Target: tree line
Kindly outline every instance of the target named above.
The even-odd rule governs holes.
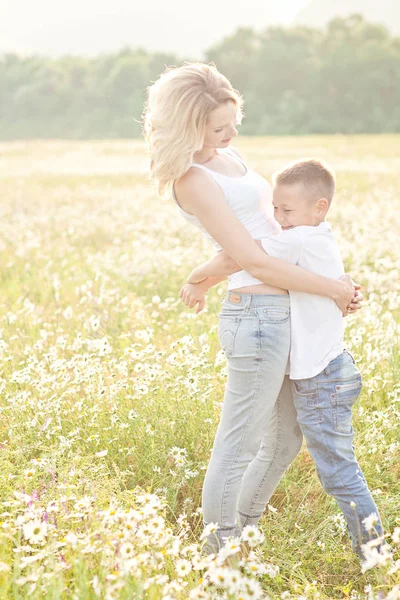
[[[365,133],[400,132],[400,38],[391,36],[384,26],[366,22],[359,14],[345,18],[336,18],[323,30],[306,27],[269,27],[260,33],[248,28],[241,28],[206,51],[205,62],[213,61],[220,70],[245,97],[245,117],[240,132],[249,135],[327,133]],[[123,48],[119,53],[91,58],[67,56],[54,59],[42,56],[24,57],[9,53],[0,56],[0,139],[49,138],[94,139],[139,137],[141,133],[141,117],[146,89],[168,65],[180,65],[184,60],[171,54],[149,53],[142,49]]]

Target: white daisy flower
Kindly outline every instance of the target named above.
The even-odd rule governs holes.
[[[242,541],[244,541],[248,543],[250,547],[254,547],[261,544],[265,540],[265,536],[256,526],[252,525],[247,525],[243,530],[241,536]]]
[[[78,538],[71,530],[65,537],[66,542],[68,542],[71,546],[72,548],[76,548],[78,542]]]
[[[224,588],[228,587],[230,579],[229,580],[228,568],[218,567],[216,568],[211,568],[208,573],[209,578],[211,583],[218,587]]]
[[[175,569],[178,576],[179,577],[184,577],[192,571],[192,565],[190,561],[185,559],[178,559],[175,565]]]
[[[39,544],[44,541],[47,534],[48,527],[47,523],[38,521],[39,520],[33,520],[23,525],[23,531],[25,539],[29,540],[30,544]]]
[[[209,536],[211,534],[215,533],[219,527],[218,524],[219,523],[215,523],[211,522],[205,527],[200,537],[200,540],[202,540]]]
[[[393,532],[392,537],[393,542],[397,544],[400,544],[400,527],[396,527]]]
[[[374,527],[378,522],[378,517],[376,513],[373,513],[367,517],[363,520],[363,524],[364,524],[367,531],[371,531],[375,528]]]
[[[265,597],[261,586],[258,581],[254,580],[246,580],[243,587],[245,592],[247,595],[247,597],[256,600],[260,600]]]
[[[121,546],[119,550],[120,555],[122,559],[126,560],[127,559],[131,559],[134,554],[134,547],[131,543],[127,542],[126,542],[121,545]]]
[[[190,591],[189,598],[191,600],[208,600],[210,597],[203,589],[199,588],[195,588]]]

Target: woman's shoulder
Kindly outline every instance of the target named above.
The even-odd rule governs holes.
[[[219,187],[211,176],[204,170],[193,167],[191,167],[184,175],[174,181],[174,188],[176,200],[177,200],[182,208],[190,213],[193,201],[196,201],[197,196],[212,196],[219,191]]]
[[[182,192],[184,192],[191,189],[194,184],[195,186],[197,182],[202,181],[206,178],[207,174],[202,170],[194,167],[190,167],[187,172],[182,175],[182,176],[175,180],[174,184],[175,190],[179,190]]]

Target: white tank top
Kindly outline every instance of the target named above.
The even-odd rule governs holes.
[[[240,177],[233,177],[215,172],[204,165],[193,163],[193,166],[206,171],[220,186],[227,202],[238,218],[249,232],[253,239],[259,239],[280,233],[280,228],[273,216],[272,197],[271,188],[267,180],[247,166],[236,154],[233,149],[227,148],[216,151],[220,153],[226,152],[240,162],[246,169],[246,173]],[[228,277],[228,290],[264,283],[242,270]],[[174,188],[172,185],[172,195],[182,216],[190,223],[200,229],[206,238],[210,239],[217,251],[223,248],[215,241],[202,225],[196,216],[186,213],[180,206],[176,198]]]

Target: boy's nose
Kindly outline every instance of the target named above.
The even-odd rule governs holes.
[[[277,215],[276,217],[278,222],[280,226],[284,227],[288,225],[287,224],[285,218],[281,216]]]

